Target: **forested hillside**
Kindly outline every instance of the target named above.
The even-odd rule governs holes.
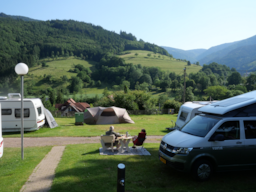
[[[15,16],[9,15],[2,13],[0,13],[0,17],[4,17],[9,18],[20,20],[27,21],[39,21],[41,20],[37,20],[22,16]]]
[[[26,21],[19,19],[15,19],[8,17],[0,17],[0,80],[7,77],[11,79],[14,75],[14,67],[17,63],[22,62],[26,63],[30,67],[36,65],[40,59],[48,57],[55,58],[61,56],[73,56],[73,55],[99,62],[106,54],[117,54],[122,51],[133,49],[148,50],[165,55],[169,55],[167,51],[162,48],[150,43],[145,42],[141,40],[137,42],[136,38],[132,34],[121,31],[120,34],[103,29],[102,27],[91,24],[69,20],[60,21],[62,20],[40,21]]]

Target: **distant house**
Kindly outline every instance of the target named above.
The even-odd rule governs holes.
[[[90,105],[88,103],[84,102],[83,103],[77,102],[79,103],[75,102],[72,98],[70,98],[63,104],[55,104],[55,108],[56,108],[60,111],[62,116],[69,116],[70,114],[74,114],[76,112],[84,112],[86,108],[90,108]]]

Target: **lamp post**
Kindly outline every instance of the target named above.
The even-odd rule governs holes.
[[[23,161],[24,157],[23,142],[24,126],[24,117],[23,96],[23,85],[24,75],[26,75],[27,74],[29,70],[27,65],[24,63],[18,63],[15,67],[15,71],[20,77],[21,75],[21,107],[20,111],[21,123],[21,157]]]

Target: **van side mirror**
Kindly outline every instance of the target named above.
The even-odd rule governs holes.
[[[218,135],[213,136],[208,140],[210,141],[224,141],[225,139],[224,135],[220,134],[216,134]]]

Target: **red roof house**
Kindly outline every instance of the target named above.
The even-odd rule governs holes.
[[[55,108],[58,108],[59,111],[61,111],[62,115],[67,115],[68,112],[84,112],[86,108],[90,108],[90,105],[88,103],[84,102],[80,103],[79,101],[78,103],[76,102],[71,98],[70,98],[63,104],[55,104]]]

